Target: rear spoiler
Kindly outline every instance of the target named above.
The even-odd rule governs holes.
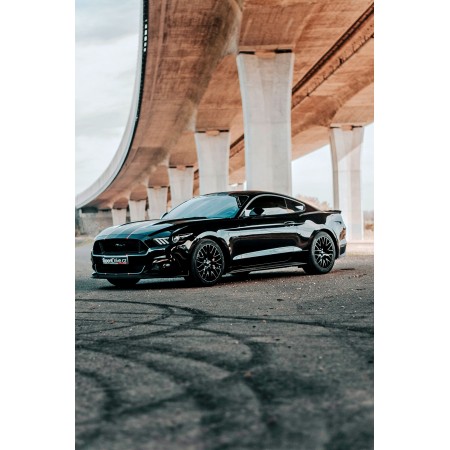
[[[340,210],[327,210],[323,212],[327,212],[341,214],[342,211]]]

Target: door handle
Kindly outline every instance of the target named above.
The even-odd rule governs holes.
[[[288,221],[284,223],[284,225],[288,226],[292,226],[297,224],[293,221]]]

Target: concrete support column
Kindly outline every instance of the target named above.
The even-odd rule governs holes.
[[[180,166],[176,167],[170,167],[168,171],[170,183],[171,196],[171,200],[172,208],[176,207],[183,202],[192,198],[193,194],[193,185],[194,167],[189,167]]]
[[[333,186],[334,208],[342,210],[343,219],[347,226],[347,237],[348,241],[362,240],[364,236],[363,231],[363,219],[361,199],[361,180],[360,169],[361,165],[360,160],[364,129],[363,127],[350,127],[330,128],[330,144],[332,160],[333,174]]]
[[[133,201],[131,200],[129,201],[130,215],[130,222],[145,220],[146,202],[146,200]]]
[[[149,203],[148,216],[150,220],[159,219],[167,210],[167,201],[168,187],[151,187],[147,188],[148,200]]]
[[[207,132],[195,132],[195,139],[197,151],[199,170],[200,195],[215,192],[220,192],[227,191],[228,185],[229,161],[230,135],[229,131],[209,131]]]
[[[291,102],[294,54],[290,52],[278,53],[274,52],[256,53],[255,54],[241,53],[237,56],[237,61],[244,118],[245,148],[246,180],[248,189],[260,189],[278,192],[290,195],[292,190],[291,169]]]
[[[121,225],[126,223],[126,218],[127,210],[126,208],[120,209],[113,209],[115,208],[111,209],[112,214],[113,226]]]

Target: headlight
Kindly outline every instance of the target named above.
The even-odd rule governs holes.
[[[161,246],[165,246],[169,244],[169,238],[165,237],[161,237],[163,238],[154,238],[153,241],[157,244]]]
[[[180,243],[186,241],[191,235],[192,237],[192,233],[187,233],[189,234],[179,234],[172,237],[173,244],[174,243]]]

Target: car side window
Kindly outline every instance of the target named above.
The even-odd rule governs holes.
[[[292,213],[298,212],[302,212],[306,211],[306,205],[301,202],[297,202],[286,199],[286,201],[287,209]]]
[[[283,197],[269,196],[262,196],[257,198],[248,205],[244,212],[245,217],[269,216],[276,215],[288,214],[294,212],[293,210],[287,207],[286,201]]]

